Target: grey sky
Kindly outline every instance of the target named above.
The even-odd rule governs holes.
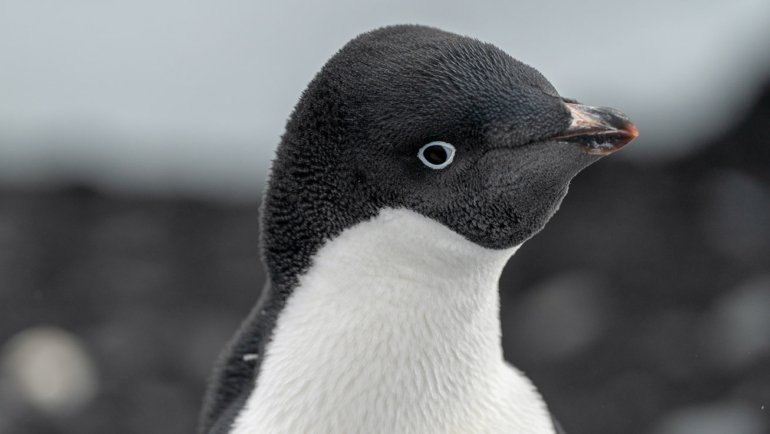
[[[126,189],[183,190],[255,197],[286,119],[302,90],[328,57],[355,34],[381,25],[410,22],[432,25],[492,42],[545,74],[562,94],[590,104],[617,106],[636,120],[642,135],[624,154],[636,158],[675,156],[706,135],[727,125],[748,103],[757,83],[766,78],[770,61],[770,3],[766,0],[736,0],[729,2],[644,1],[622,3],[608,0],[575,2],[449,1],[298,1],[81,0],[1,0],[0,5],[0,181],[33,182],[75,176]]]

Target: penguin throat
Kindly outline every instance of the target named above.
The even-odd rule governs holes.
[[[274,432],[497,432],[553,433],[543,402],[527,379],[504,363],[500,340],[498,281],[504,265],[517,248],[494,250],[478,246],[433,220],[405,209],[385,209],[377,216],[348,229],[320,248],[278,317],[271,341],[266,349],[255,389],[235,422],[233,433]]]

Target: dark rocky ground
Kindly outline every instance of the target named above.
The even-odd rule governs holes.
[[[701,150],[669,165],[645,165],[612,158],[601,161],[576,179],[560,211],[544,232],[523,247],[508,267],[501,283],[504,342],[507,357],[532,377],[570,434],[652,433],[657,434],[760,434],[770,431],[770,95],[768,86],[752,111],[734,129]],[[25,367],[0,359],[0,433],[192,433],[204,386],[213,358],[256,299],[263,277],[258,252],[258,204],[224,204],[184,198],[119,196],[100,193],[82,186],[52,191],[0,190],[0,356],[10,360],[9,339],[20,331],[39,326],[53,326],[81,340],[97,381],[91,398],[68,410],[42,409],[23,394],[14,378]]]

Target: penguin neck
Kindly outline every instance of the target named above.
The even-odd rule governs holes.
[[[436,345],[448,345],[459,351],[473,347],[474,351],[483,351],[489,361],[502,362],[498,281],[506,262],[518,247],[502,250],[487,249],[471,242],[436,221],[409,210],[387,208],[374,217],[346,230],[320,248],[307,272],[298,279],[298,283],[276,325],[275,341],[279,340],[286,329],[296,330],[295,318],[301,317],[303,322],[331,333],[318,337],[335,349],[333,340],[350,333],[366,336],[366,341],[395,339],[414,346],[401,348],[406,352]]]
[[[500,339],[498,281],[504,265],[516,249],[492,250],[476,245],[437,222],[412,211],[386,208],[373,218],[348,229],[319,249],[307,271],[303,274],[277,320],[270,344],[266,348],[255,390],[237,420],[235,433],[258,432],[360,431],[365,432],[434,432],[438,431],[491,432],[490,426],[507,425],[510,421],[538,417],[547,424],[543,404],[527,379],[504,364]]]

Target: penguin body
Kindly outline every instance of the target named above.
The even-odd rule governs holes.
[[[480,247],[428,218],[407,209],[384,209],[375,217],[346,230],[321,248],[311,268],[303,275],[278,320],[260,374],[260,383],[235,423],[234,434],[265,432],[392,433],[508,432],[519,424],[519,432],[548,432],[551,422],[542,400],[526,378],[505,364],[501,350],[497,278],[514,248],[497,250]]]
[[[202,433],[300,433],[394,432],[555,433],[555,429],[543,400],[525,376],[504,362],[500,341],[498,279],[507,260],[523,242],[539,231],[559,206],[571,178],[590,163],[626,144],[637,132],[620,112],[583,106],[559,96],[543,76],[493,46],[468,38],[422,26],[393,26],[360,35],[336,54],[309,85],[291,117],[274,161],[262,213],[262,247],[269,280],[259,302],[223,354],[209,388],[201,424]]]

